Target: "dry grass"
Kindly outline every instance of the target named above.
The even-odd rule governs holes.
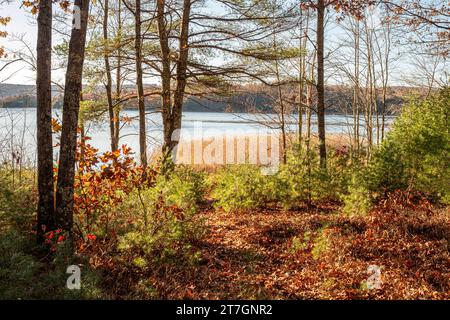
[[[275,165],[281,163],[283,149],[280,135],[275,142],[276,136],[271,135],[265,135],[261,136],[253,135],[245,136],[223,136],[207,138],[203,140],[195,140],[181,141],[178,146],[176,156],[176,163],[189,165],[197,170],[201,170],[207,172],[213,172],[224,165],[235,164],[244,164],[248,163],[258,165]],[[327,137],[327,144],[330,149],[337,149],[348,148],[351,144],[351,140],[347,135],[341,134],[329,134]],[[294,134],[287,135],[287,146],[288,148],[297,142],[298,137]],[[160,151],[155,151],[149,156],[150,162],[156,162],[161,156]],[[311,147],[316,148],[318,144],[318,137],[314,135],[311,138]]]

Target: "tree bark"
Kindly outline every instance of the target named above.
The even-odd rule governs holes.
[[[109,0],[104,0],[104,7],[103,26],[102,24],[103,29],[104,51],[104,57],[105,69],[107,81],[105,86],[106,90],[108,109],[109,120],[110,134],[111,152],[112,152],[118,149],[118,142],[116,141],[115,126],[115,120],[114,122],[115,114],[113,101],[112,90],[112,80],[111,67],[109,57],[108,30],[109,8]]]
[[[144,89],[143,82],[142,57],[142,53],[141,16],[141,0],[136,0],[135,21],[135,48],[136,70],[136,81],[138,97],[139,123],[139,132],[140,154],[141,165],[146,167],[148,163],[147,158],[146,125],[145,112]]]
[[[116,81],[115,106],[114,111],[114,138],[118,148],[120,140],[120,102],[122,87],[121,80],[122,82],[122,52],[121,48],[122,38],[122,3],[120,0],[118,3],[117,21],[118,25],[118,29],[116,37],[118,38],[119,44],[117,51],[117,58]]]
[[[164,155],[170,151],[172,140],[171,98],[171,85],[170,50],[168,39],[168,34],[166,29],[165,14],[165,0],[157,0],[157,15],[158,33],[161,52],[162,68],[161,78],[162,82],[161,95],[163,127],[164,142],[163,149]]]
[[[173,149],[177,144],[179,140],[179,135],[181,127],[182,110],[187,80],[187,68],[189,52],[189,29],[191,9],[191,0],[184,0],[183,5],[183,11],[180,28],[179,45],[179,54],[176,66],[176,85],[173,96],[173,102],[171,95],[171,85],[170,50],[168,37],[168,33],[165,21],[165,0],[157,0],[157,18],[159,38],[161,50],[162,70],[161,78],[162,80],[162,113],[164,132],[164,138],[163,153],[165,157],[168,157]]]
[[[367,95],[366,102],[367,100],[366,115],[366,130],[368,147],[367,150],[367,154],[368,160],[370,159],[373,145],[373,94],[374,96],[373,89],[373,79],[372,66],[373,66],[372,62],[372,58],[371,39],[369,36],[369,29],[366,20],[365,23],[365,36],[366,40],[367,60],[367,72],[366,89]]]
[[[72,28],[71,36],[69,46],[69,53],[65,83],[63,106],[63,115],[61,139],[60,154],[60,161],[58,175],[56,198],[56,210],[58,226],[68,233],[70,238],[72,236],[74,195],[74,183],[77,137],[77,130],[82,82],[82,76],[85,53],[86,36],[89,10],[89,0],[75,0],[75,7],[79,7],[80,17],[80,28]]]
[[[354,83],[353,102],[353,106],[352,106],[354,126],[353,127],[353,150],[359,151],[360,138],[359,137],[359,119],[360,115],[359,110],[359,104],[360,104],[359,100],[360,88],[359,84],[360,62],[360,47],[359,42],[360,44],[359,20],[355,18],[355,30],[354,34],[355,38],[354,49],[355,58],[354,63]]]
[[[280,112],[281,122],[280,120],[282,147],[282,154],[283,164],[287,164],[287,146],[286,127],[285,114],[284,99],[283,101],[281,82],[280,75],[278,59],[275,62],[276,75],[277,81],[278,101],[280,108]],[[276,49],[276,44],[275,46],[275,51]]]
[[[172,125],[171,129],[172,133],[177,130],[178,134],[181,129],[182,110],[187,79],[187,69],[189,50],[189,29],[191,10],[191,0],[184,0],[179,43],[179,58],[177,64],[177,71],[176,80],[177,78],[176,88],[174,94],[172,114]],[[178,143],[179,137],[170,144],[170,151]]]
[[[324,0],[318,0],[317,7],[317,76],[317,86],[318,104],[317,108],[318,120],[319,147],[320,163],[321,167],[326,168],[326,145],[325,112],[325,104],[324,71],[324,25],[325,5]]]
[[[53,170],[53,156],[52,127],[51,123],[52,117],[51,71],[52,26],[52,0],[41,0],[39,4],[38,23],[37,50],[37,76],[36,80],[37,98],[37,143],[38,165],[38,190],[39,196],[37,214],[37,239],[38,243],[43,243],[44,239],[44,232],[55,229],[54,212],[54,193]]]
[[[389,64],[391,45],[391,26],[389,20],[386,24],[386,29],[384,34],[385,38],[384,59],[384,67],[382,71],[383,92],[382,93],[382,108],[381,113],[382,113],[381,136],[381,141],[383,141],[385,137],[385,119],[386,111],[387,95],[387,91],[389,80]],[[383,66],[382,59],[381,60],[381,65]]]
[[[308,37],[309,19],[309,12],[307,12],[306,17],[306,27],[303,26],[303,10],[304,9],[300,8],[300,28],[299,45],[300,49],[299,70],[299,101],[297,113],[298,113],[298,143],[300,148],[302,147],[303,133],[303,121],[305,88],[306,78],[306,45]]]
[[[309,79],[309,83],[307,85],[306,99],[307,113],[307,125],[306,140],[305,140],[307,151],[308,156],[310,151],[311,135],[311,125],[313,106],[312,108],[313,102],[312,104],[313,98],[313,90],[314,88],[312,84],[315,83],[315,64],[317,51],[315,50],[312,56]]]

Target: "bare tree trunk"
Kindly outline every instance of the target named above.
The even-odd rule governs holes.
[[[301,54],[300,59],[299,65],[300,69],[299,76],[299,95],[298,118],[298,129],[299,133],[298,142],[301,148],[303,137],[303,114],[305,109],[304,102],[305,89],[306,79],[306,53],[305,55],[307,41],[308,37],[309,21],[309,12],[307,12],[306,17],[306,24],[307,25],[303,26],[303,9],[301,9],[300,35],[300,39],[299,41]]]
[[[382,116],[381,123],[381,142],[384,140],[385,136],[385,119],[386,111],[387,91],[387,78],[386,78],[384,79],[383,80],[383,89],[382,94],[381,113],[381,118]],[[386,72],[386,77],[387,75],[387,70]],[[386,67],[387,69],[387,64]]]
[[[282,144],[282,154],[283,164],[287,164],[287,157],[286,153],[287,149],[286,132],[285,112],[284,99],[283,101],[281,82],[280,76],[279,65],[278,60],[275,61],[276,70],[277,84],[278,96],[278,100],[280,107],[281,124]]]
[[[304,83],[304,76],[302,76],[302,72],[300,72],[299,79],[299,84],[298,93],[299,97],[297,113],[298,115],[298,143],[300,148],[302,147],[303,133],[303,112],[304,108],[303,103]]]
[[[360,126],[359,121],[360,123],[359,100],[360,89],[359,85],[360,51],[360,39],[359,20],[355,18],[355,31],[354,36],[355,34],[354,53],[355,57],[354,74],[354,85],[353,104],[352,108],[354,125],[353,126],[353,133],[354,137],[353,142],[353,147],[359,152],[360,142],[359,131]]]
[[[320,165],[324,168],[326,167],[326,140],[325,117],[325,102],[324,67],[324,25],[325,5],[324,0],[318,0],[317,7],[317,77],[318,79],[317,84],[318,104],[317,108],[318,122],[319,144]]]
[[[85,121],[84,121],[83,117],[81,117],[78,122],[79,122],[78,124],[80,131],[80,141],[84,142],[86,137]],[[85,151],[83,147],[80,151],[80,161],[85,161]],[[80,97],[80,103],[84,101],[83,97],[83,93],[81,90]],[[84,174],[84,169],[83,172]]]
[[[80,8],[80,24],[78,29],[76,24],[72,30],[69,46],[69,52],[64,92],[63,113],[60,153],[60,163],[58,173],[56,200],[57,207],[56,208],[58,226],[69,233],[69,237],[72,237],[73,217],[73,209],[74,183],[77,137],[77,130],[80,102],[80,97],[82,85],[82,76],[85,53],[86,36],[89,11],[89,0],[75,0],[75,7]]]
[[[381,48],[380,51],[380,61],[382,68],[382,93],[381,116],[382,117],[381,122],[381,141],[383,141],[385,137],[385,119],[386,111],[387,91],[389,80],[389,70],[391,43],[391,26],[389,20],[386,23],[386,28],[384,31],[384,39],[385,43],[384,50],[384,58],[381,57]],[[383,62],[384,59],[384,64]]]
[[[286,130],[285,111],[286,113],[284,102],[282,91],[282,87],[281,80],[279,63],[278,59],[275,59],[275,74],[277,83],[276,84],[278,96],[278,104],[280,108],[280,127],[281,131],[282,151],[282,156],[283,164],[287,164],[287,157],[286,153],[287,151]],[[278,47],[276,39],[276,35],[274,32],[273,41],[273,48],[274,52],[278,52]],[[274,14],[275,16],[275,11]]]
[[[371,77],[372,81],[372,105],[375,112],[376,122],[376,136],[377,140],[376,141],[377,145],[379,144],[380,140],[380,123],[378,105],[377,81],[376,78],[375,61],[375,57],[373,45],[373,37],[374,31],[372,32],[370,36],[369,41],[369,50],[371,58],[371,69],[372,73]]]
[[[312,111],[313,85],[311,84],[315,83],[315,76],[314,71],[315,73],[316,50],[314,53],[312,57],[312,61],[311,65],[309,82],[307,86],[306,100],[307,112],[307,128],[306,141],[307,153],[308,155],[310,150],[311,134],[311,125]]]
[[[52,127],[51,123],[52,117],[51,69],[52,28],[52,0],[41,0],[39,4],[37,47],[37,76],[36,80],[37,108],[37,143],[38,165],[38,187],[39,197],[37,213],[37,239],[38,243],[43,243],[44,239],[44,232],[55,229],[54,212],[54,193],[53,170],[53,156]]]
[[[115,133],[114,114],[114,109],[112,91],[112,78],[110,62],[109,57],[109,49],[108,28],[109,6],[109,0],[104,0],[104,8],[103,27],[104,53],[104,57],[105,69],[107,80],[106,86],[106,91],[108,107],[109,122],[110,132],[110,136],[111,150],[112,152],[118,149],[118,144],[115,139],[116,135]]]
[[[166,156],[170,152],[172,141],[172,132],[171,125],[172,121],[171,110],[172,107],[171,102],[171,79],[170,56],[170,50],[168,36],[165,19],[165,0],[157,0],[157,16],[158,32],[161,51],[162,68],[162,72],[161,76],[162,80],[162,89],[161,96],[162,104],[161,108],[163,123],[164,139],[163,152]]]
[[[298,114],[298,142],[300,149],[302,145],[303,117],[303,104],[304,82],[304,66],[305,56],[302,51],[304,47],[302,41],[304,36],[303,33],[304,32],[303,27],[303,10],[300,6],[300,14],[299,37],[299,50],[300,48],[299,55],[300,53],[299,60],[299,84],[298,91],[299,98],[297,114]]]
[[[317,50],[315,50],[312,56],[312,60],[310,70],[310,76],[309,83],[307,87],[307,127],[306,150],[306,156],[308,177],[307,182],[308,197],[307,202],[307,207],[310,208],[312,204],[311,179],[312,175],[311,160],[311,135],[312,115],[313,107],[312,109],[313,101],[313,91],[315,80],[315,70],[316,66],[315,65],[317,58]]]
[[[369,35],[369,29],[366,20],[365,25],[365,36],[366,40],[367,60],[367,83],[366,87],[367,95],[366,102],[367,100],[366,117],[366,129],[368,144],[368,154],[367,152],[368,159],[370,159],[373,143],[373,87],[372,58],[371,41]]]
[[[120,102],[122,88],[121,84],[122,78],[122,57],[121,59],[122,54],[121,50],[122,32],[122,3],[120,0],[118,3],[118,14],[117,18],[118,20],[118,30],[117,34],[119,45],[117,51],[117,58],[116,81],[115,105],[114,112],[114,139],[116,143],[118,149],[120,137],[120,105],[119,100]]]
[[[136,79],[138,98],[139,120],[139,133],[140,151],[140,155],[141,165],[145,167],[148,165],[147,156],[146,128],[145,102],[144,99],[143,73],[142,66],[142,53],[141,16],[141,0],[136,0],[135,23],[135,48],[136,70]]]
[[[176,88],[174,94],[172,114],[172,119],[173,123],[171,128],[173,131],[178,130],[178,133],[181,128],[182,110],[184,97],[187,80],[187,68],[189,52],[189,29],[191,10],[191,0],[184,0],[183,5],[183,10],[180,33],[179,46],[179,57],[177,65],[177,73],[176,77],[177,81]],[[175,145],[171,145],[170,150],[172,149]]]
[[[180,27],[179,46],[179,54],[176,66],[176,85],[173,98],[173,104],[171,97],[171,82],[170,53],[168,33],[165,21],[165,0],[157,0],[157,14],[159,39],[161,48],[162,68],[162,114],[164,130],[164,139],[163,152],[166,158],[177,144],[179,140],[182,118],[182,110],[187,79],[187,67],[189,52],[189,29],[191,10],[191,0],[184,0],[183,5],[183,10]]]

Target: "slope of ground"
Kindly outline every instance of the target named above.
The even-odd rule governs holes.
[[[118,287],[112,288],[114,298],[134,298],[130,292],[148,292],[147,298],[192,299],[450,299],[450,221],[448,208],[432,208],[426,201],[415,204],[406,195],[398,195],[381,204],[367,216],[348,218],[339,213],[339,205],[329,204],[313,209],[294,212],[271,208],[250,212],[227,214],[207,207],[201,214],[210,230],[203,242],[196,247],[202,252],[199,264],[188,267],[174,264],[154,267],[149,274],[137,274],[129,270],[111,274],[109,283],[115,283]],[[379,288],[368,288],[368,282],[374,273],[372,265],[381,271]],[[127,287],[123,287],[124,281],[130,282]]]

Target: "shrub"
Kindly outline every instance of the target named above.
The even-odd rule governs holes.
[[[142,268],[147,268],[150,262],[167,262],[172,261],[180,263],[186,262],[192,263],[197,260],[198,254],[193,248],[193,244],[201,239],[205,232],[205,227],[200,218],[196,216],[198,209],[198,201],[202,199],[203,182],[200,175],[184,168],[179,168],[166,176],[161,175],[157,177],[155,186],[147,189],[137,189],[131,193],[121,207],[126,210],[133,224],[129,226],[129,230],[119,238],[119,250],[129,256],[135,266]]]
[[[40,264],[35,261],[31,255],[27,254],[23,251],[27,244],[25,237],[20,235],[16,232],[7,231],[0,235],[0,299],[14,299],[21,298],[24,293],[21,289],[33,283],[33,279],[39,268]]]
[[[450,192],[448,186],[450,182],[450,170],[449,161],[450,141],[448,117],[448,104],[450,100],[450,89],[446,88],[438,94],[422,101],[415,100],[411,101],[394,124],[386,139],[381,146],[375,153],[366,171],[367,189],[374,192],[385,192],[409,188],[435,196],[445,202],[449,200]]]
[[[172,175],[176,177],[180,180],[185,182],[189,184],[189,190],[191,191],[196,203],[200,203],[203,202],[206,190],[205,179],[205,173],[196,171],[189,166],[183,166],[185,165],[177,167]]]
[[[308,157],[302,154],[290,152],[287,155],[287,160],[286,164],[280,166],[280,170],[277,175],[278,185],[277,192],[280,203],[287,209],[292,209],[300,206],[302,202],[309,201],[312,197],[312,192],[313,174],[313,170],[312,168],[316,166],[316,163],[311,163],[315,160],[313,157],[309,157],[309,164],[308,161]]]
[[[351,216],[362,215],[367,214],[370,209],[372,205],[372,201],[370,193],[364,186],[362,182],[357,180],[356,175],[352,178],[352,182],[348,188],[348,193],[342,196],[342,199],[344,203],[344,207],[343,210],[344,214]]]
[[[98,275],[87,267],[83,267],[82,278],[82,290],[67,290],[66,283],[68,276],[66,269],[69,265],[81,263],[88,265],[85,261],[75,261],[66,254],[60,245],[57,251],[43,258],[39,254],[41,248],[37,247],[35,240],[33,217],[36,207],[36,196],[32,183],[31,174],[26,173],[20,183],[12,184],[9,176],[0,168],[0,299],[85,299],[102,297],[103,293],[97,287]]]
[[[94,232],[100,235],[109,236],[114,233],[125,223],[122,213],[115,209],[122,204],[125,198],[137,188],[151,187],[154,183],[156,172],[149,167],[145,168],[137,166],[129,148],[124,145],[118,151],[101,153],[86,142],[91,138],[85,137],[78,145],[77,153],[78,165],[74,185],[75,189],[74,200],[74,211],[76,224],[78,225],[83,233],[90,233]]]
[[[37,206],[37,196],[33,187],[33,171],[27,171],[22,173],[22,180],[13,182],[11,174],[7,169],[0,168],[0,232],[4,224],[9,227],[20,228],[32,228],[33,215]]]
[[[347,191],[351,178],[352,172],[358,168],[359,164],[354,162],[352,163],[348,155],[341,155],[332,150],[328,153],[327,160],[327,165],[326,169],[321,168],[318,163],[314,173],[313,178],[312,199],[316,201],[335,201],[340,200],[342,195]]]
[[[304,232],[302,237],[294,237],[292,238],[289,250],[291,254],[296,254],[300,251],[309,251],[311,254],[314,260],[318,259],[325,253],[329,250],[331,244],[331,240],[330,233],[333,231],[325,225],[318,230],[314,232],[308,231]]]
[[[362,175],[359,180],[367,190],[374,192],[386,192],[398,189],[405,189],[409,183],[405,171],[405,165],[401,158],[399,147],[387,138],[375,152],[367,167],[362,171]]]
[[[249,165],[236,165],[224,167],[215,174],[211,176],[209,182],[212,189],[211,194],[212,198],[216,200],[215,206],[222,209],[227,212],[231,212],[239,210],[254,209],[262,206],[267,199],[275,198],[273,194],[274,190],[270,186],[266,184],[270,179],[262,174],[260,167]]]
[[[318,229],[318,233],[314,239],[313,244],[313,246],[311,252],[312,256],[315,260],[319,259],[322,255],[328,251],[331,245],[331,240],[329,235],[330,231],[331,230],[326,227],[324,227],[319,230]]]
[[[277,178],[278,182],[277,186],[278,198],[279,202],[287,209],[294,209],[300,207],[302,203],[314,201],[334,200],[339,198],[342,193],[346,190],[348,183],[351,168],[348,163],[349,159],[345,156],[342,156],[330,153],[327,160],[327,169],[321,168],[319,162],[317,155],[313,152],[305,153],[307,152],[294,150],[288,153],[287,163],[281,166]]]
[[[162,207],[167,208],[173,207],[175,206],[188,216],[197,213],[198,209],[198,204],[202,201],[204,192],[204,184],[202,175],[186,167],[179,167],[167,176],[160,175],[157,177],[155,186],[147,189],[145,192],[147,193],[146,197],[147,201],[146,203],[149,207],[149,213],[153,215]]]

